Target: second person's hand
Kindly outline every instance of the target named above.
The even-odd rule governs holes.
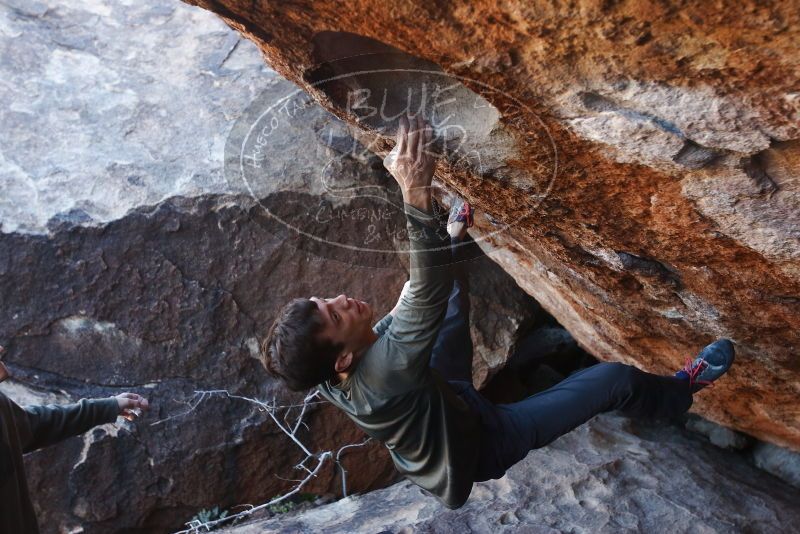
[[[142,410],[147,410],[149,407],[149,403],[147,399],[140,395],[133,393],[125,392],[114,397],[118,403],[119,409],[119,415],[128,420],[132,421],[139,416]]]

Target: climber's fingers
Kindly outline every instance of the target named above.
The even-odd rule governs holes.
[[[417,163],[413,160],[417,159],[420,134],[420,118],[419,115],[412,118],[410,122],[410,129],[408,133],[408,143],[405,156],[412,159],[411,163]]]
[[[432,156],[429,150],[432,137],[432,130],[430,126],[427,122],[420,118],[420,130],[421,132],[419,145],[417,151],[417,160],[424,166],[427,162],[427,160]]]
[[[149,407],[149,403],[147,399],[140,395],[126,392],[116,396],[120,411],[124,415],[132,410],[136,409],[147,410]]]
[[[408,118],[404,115],[399,118],[399,126],[397,134],[396,141],[398,147],[397,154],[397,160],[405,156],[407,148],[407,141],[409,125]]]

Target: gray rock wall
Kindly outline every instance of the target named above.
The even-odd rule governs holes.
[[[3,232],[43,233],[50,219],[100,223],[118,219],[134,207],[154,204],[171,196],[231,192],[223,174],[220,156],[231,122],[257,95],[280,81],[264,64],[254,46],[205,13],[170,2],[135,2],[129,5],[110,1],[50,2],[15,0],[0,7],[0,25],[4,30],[0,39],[0,78],[0,98],[6,103],[0,111],[2,153],[0,167],[4,193],[0,202],[0,216]]]

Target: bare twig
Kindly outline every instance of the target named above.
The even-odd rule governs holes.
[[[219,519],[202,523],[196,520],[187,523],[188,529],[180,531],[174,534],[182,534],[197,533],[204,529],[208,531],[217,526],[235,519],[242,519],[256,512],[285,500],[299,492],[306,483],[315,477],[324,464],[332,457],[331,451],[325,451],[319,456],[317,465],[313,471],[290,491],[267,502],[236,514]]]
[[[182,404],[186,404],[190,406],[190,409],[184,412],[178,413],[152,423],[149,426],[154,426],[159,425],[167,421],[183,417],[196,410],[201,402],[207,398],[209,394],[227,394],[227,391],[223,390],[212,390],[208,391],[195,391],[193,397],[188,401],[181,401]],[[323,404],[327,401],[316,401],[300,404],[276,405],[272,408],[278,410],[294,408],[302,408],[305,406],[310,406]],[[263,407],[259,409],[263,411]]]
[[[302,404],[277,405],[275,399],[270,403],[247,397],[231,394],[226,390],[210,390],[206,391],[195,391],[193,396],[187,403],[190,408],[182,413],[171,416],[151,424],[152,426],[187,415],[195,410],[203,401],[215,396],[223,396],[230,399],[242,400],[256,405],[261,411],[265,411],[273,421],[305,454],[304,460],[295,465],[295,469],[306,471],[306,478],[293,480],[277,477],[283,480],[292,481],[297,483],[292,490],[258,506],[246,505],[247,509],[232,515],[206,522],[195,520],[185,523],[188,528],[175,534],[198,533],[202,531],[209,531],[213,528],[227,522],[242,519],[256,512],[281,502],[296,494],[311,480],[316,477],[325,463],[332,459],[341,471],[343,496],[347,496],[346,472],[340,461],[341,454],[346,449],[360,447],[369,442],[369,438],[361,443],[342,446],[334,455],[332,450],[314,454],[300,441],[296,434],[301,426],[308,428],[303,420],[309,405],[319,404],[325,401],[315,401],[318,397],[318,391],[314,391],[305,397]],[[300,412],[293,425],[289,423],[288,414],[294,408],[300,408]],[[282,421],[277,417],[280,409],[287,409]],[[316,459],[316,464],[313,469],[305,464],[312,459]]]
[[[335,459],[336,464],[340,470],[342,482],[342,489],[343,497],[347,497],[346,473],[348,473],[344,467],[340,462],[340,456],[345,449],[361,447],[367,444],[372,438],[367,438],[360,443],[356,444],[352,444],[346,445],[340,448],[337,452]]]
[[[187,410],[181,413],[173,415],[150,424],[150,426],[155,426],[163,423],[172,419],[180,418],[187,415],[195,410],[203,400],[205,400],[207,392],[196,392],[193,396],[188,402],[184,401],[183,404],[186,404],[191,407]]]

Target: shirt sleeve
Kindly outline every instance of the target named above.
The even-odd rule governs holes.
[[[391,372],[393,382],[401,384],[407,379],[412,383],[417,383],[421,374],[427,370],[432,350],[446,311],[453,280],[450,268],[451,261],[450,240],[446,230],[434,216],[407,204],[405,208],[410,247],[410,280],[408,289],[399,302],[393,318],[388,325],[386,334],[385,363]]]
[[[24,408],[27,415],[29,430],[28,437],[22,445],[24,452],[29,452],[58,442],[69,437],[81,434],[95,426],[115,421],[119,411],[119,406],[115,397],[105,399],[83,399],[76,403],[64,405],[28,406]]]

